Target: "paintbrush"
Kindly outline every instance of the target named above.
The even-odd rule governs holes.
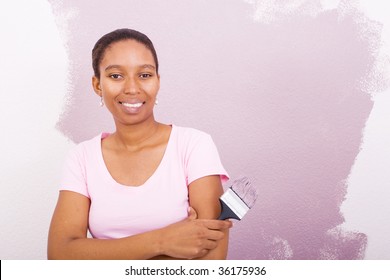
[[[224,220],[229,218],[239,220],[241,220],[244,216],[254,204],[257,198],[258,194],[257,189],[252,185],[250,181],[247,177],[244,177],[233,181],[232,185],[228,188],[220,198],[221,208],[221,213],[218,220]]]

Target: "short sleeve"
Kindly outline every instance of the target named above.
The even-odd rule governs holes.
[[[90,197],[88,191],[87,187],[86,172],[86,167],[84,154],[81,146],[79,145],[70,151],[67,156],[63,166],[62,175],[60,183],[59,190],[67,190],[79,193],[89,198]]]
[[[219,154],[216,146],[210,135],[205,133],[201,133],[191,141],[188,154],[186,159],[186,163],[187,179],[188,185],[192,182],[202,177],[212,175],[220,175],[222,183],[226,182],[229,178],[227,173],[221,162]]]

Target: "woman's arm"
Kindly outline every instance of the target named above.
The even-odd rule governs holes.
[[[147,259],[161,255],[165,255],[177,258],[194,258],[203,256],[210,250],[216,247],[217,242],[225,236],[221,231],[230,227],[231,223],[222,221],[204,220],[195,219],[192,215],[187,219],[164,228],[124,238],[106,240],[87,238],[88,218],[89,213],[90,201],[87,197],[77,193],[69,191],[61,191],[59,197],[56,208],[54,212],[49,232],[48,247],[48,259]]]
[[[219,200],[219,197],[223,194],[223,190],[220,177],[219,175],[213,175],[200,178],[191,183],[189,187],[189,196],[190,206],[194,208],[197,213],[198,219],[217,219],[221,212],[221,208]],[[228,233],[228,229],[224,229],[223,231],[225,234],[223,239],[219,240],[216,248],[209,251],[206,255],[199,259],[226,259],[228,248],[228,239],[229,241]]]
[[[221,212],[219,198],[223,193],[220,177],[219,175],[212,175],[203,177],[196,180],[189,185],[189,197],[190,205],[195,211],[192,216],[193,218],[204,219],[217,219]],[[228,247],[228,228],[221,230],[224,234],[224,237],[216,242],[216,247],[207,251],[207,254],[196,259],[226,259]],[[162,260],[175,259],[168,256],[161,255],[153,258]]]

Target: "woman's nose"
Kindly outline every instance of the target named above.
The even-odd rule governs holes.
[[[138,94],[140,92],[139,87],[138,81],[136,79],[132,78],[128,78],[125,80],[124,89],[125,94]]]

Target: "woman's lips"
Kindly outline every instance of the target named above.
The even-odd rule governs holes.
[[[143,105],[146,103],[145,101],[141,102],[142,101],[138,101],[136,102],[119,102],[124,110],[125,110],[125,112],[133,114],[136,113],[138,113]]]

